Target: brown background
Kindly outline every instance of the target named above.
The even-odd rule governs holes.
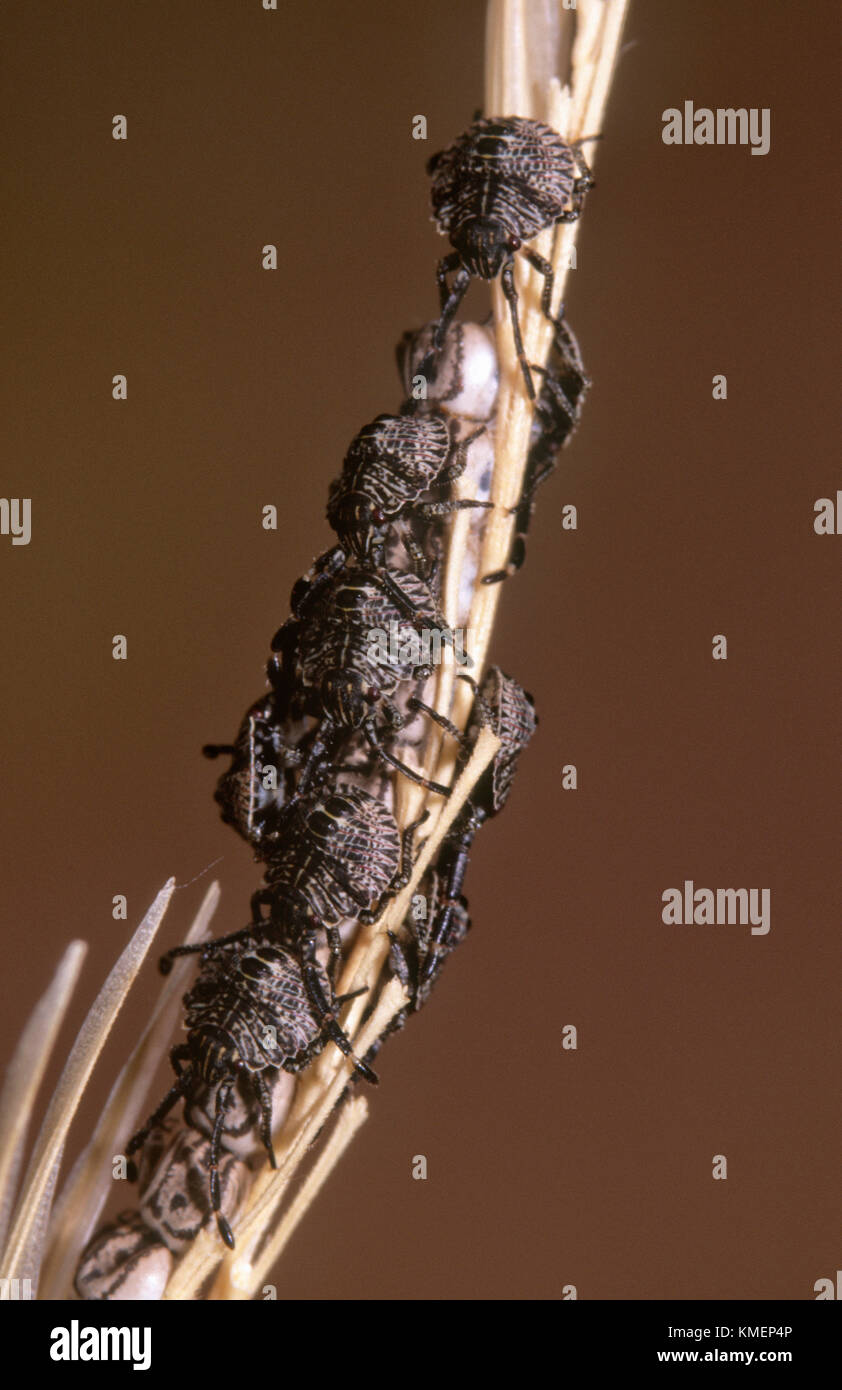
[[[839,371],[831,345],[831,283],[837,240],[828,191],[836,179],[835,4],[634,2],[566,304],[595,383],[578,437],[540,500],[525,571],[507,587],[493,655],[535,693],[543,721],[508,811],[480,837],[468,883],[475,929],[425,1014],[384,1052],[370,1120],[294,1240],[277,1279],[279,1297],[555,1298],[572,1282],[582,1298],[812,1298],[814,1282],[840,1266],[838,1110],[840,539],[813,535],[813,502],[842,486],[830,414]],[[257,873],[247,850],[217,819],[202,742],[230,737],[260,687],[269,638],[286,613],[290,585],[327,541],[325,491],[356,428],[399,403],[392,344],[435,310],[434,261],[444,248],[428,219],[425,159],[466,125],[482,99],[482,3],[284,5],[277,15],[250,3],[6,4],[10,334],[3,495],[33,497],[32,545],[2,539],[3,970],[4,1056],[71,936],[92,944],[61,1054],[128,932],[110,916],[112,894],[126,892],[133,925],[169,874],[186,883],[222,855],[220,932],[241,926]],[[772,107],[772,151],[663,145],[661,111],[690,98],[699,106]],[[663,926],[660,893],[688,878],[703,886],[770,887],[773,929]],[[151,961],[113,1035],[70,1149],[76,1149],[157,986]],[[163,933],[177,943],[209,879],[179,893]],[[260,507],[273,501],[284,517],[277,534],[260,530]],[[260,270],[263,243],[277,243],[282,270]],[[563,763],[578,764],[580,790],[560,792]],[[429,143],[409,139],[412,114],[428,115]],[[578,505],[580,531],[561,532],[560,507]],[[129,635],[129,662],[110,659],[113,633]],[[729,637],[728,663],[710,659],[713,633]],[[561,1051],[561,1026],[578,1025],[579,1051]],[[112,114],[128,115],[128,142],[111,140]],[[411,1181],[411,1156],[428,1156],[429,1181]],[[128,374],[128,402],[111,401],[114,373]],[[711,377],[728,374],[728,402],[712,401]],[[710,1177],[716,1153],[728,1156],[728,1182]]]

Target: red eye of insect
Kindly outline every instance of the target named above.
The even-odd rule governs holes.
[[[507,246],[510,251],[514,252],[520,249],[522,243],[520,238],[514,234],[510,234],[507,239]]]
[[[385,516],[383,512],[380,508],[373,508],[371,514],[374,524],[378,525],[383,524],[385,520]]]
[[[380,692],[378,687],[374,686],[369,686],[365,693],[365,698],[368,703],[375,703],[380,697]]]

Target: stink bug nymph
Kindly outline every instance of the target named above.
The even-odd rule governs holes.
[[[528,394],[534,400],[535,392],[521,337],[514,277],[514,255],[520,251],[543,276],[542,309],[550,317],[554,273],[550,262],[526,244],[542,230],[556,223],[576,220],[580,214],[585,193],[594,183],[578,143],[567,144],[557,132],[541,122],[519,117],[478,118],[452,145],[429,160],[433,214],[440,232],[448,235],[454,250],[440,261],[437,272],[442,312],[423,374],[443,345],[445,333],[473,277],[491,280],[499,276],[510,310],[515,346]],[[456,274],[450,286],[447,277],[454,270]]]

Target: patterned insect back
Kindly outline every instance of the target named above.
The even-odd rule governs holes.
[[[269,1068],[295,1068],[298,1058],[310,1048],[320,1032],[304,983],[300,964],[292,951],[270,944],[233,942],[207,955],[198,980],[184,998],[195,1078],[211,1084],[244,1071],[257,1074]],[[322,967],[317,963],[313,967],[322,977],[326,992],[330,989]]]
[[[269,931],[277,921],[282,931],[295,931],[297,923],[315,921],[322,927],[336,926],[343,918],[357,918],[371,910],[392,884],[401,860],[401,838],[393,815],[382,802],[358,786],[339,786],[298,805],[276,854],[272,857],[266,872],[267,891],[260,900],[270,907]]]
[[[558,133],[541,122],[518,118],[481,118],[440,154],[433,156],[428,167],[432,176],[431,201],[439,230],[448,235],[469,269],[486,279],[498,274],[509,240],[527,241],[562,216],[574,190],[577,168],[575,154]],[[494,246],[499,246],[499,261],[486,255],[483,222],[495,225]]]
[[[468,732],[467,743],[470,746],[482,724],[487,720],[492,730],[501,739],[501,746],[494,758],[486,777],[489,783],[490,799],[486,807],[488,814],[495,814],[501,810],[509,796],[519,757],[531,740],[538,722],[532,697],[515,681],[496,667],[491,667],[482,683]]]
[[[399,514],[436,483],[451,454],[451,436],[443,416],[398,416],[382,415],[358,433],[348,450],[340,477],[331,485],[327,513],[328,520],[346,550],[360,559],[369,558],[374,530]]]
[[[145,1146],[178,1100],[185,1096],[188,1110],[196,1093],[208,1086],[216,1087],[213,1126],[206,1157],[209,1204],[224,1242],[233,1247],[231,1225],[222,1209],[220,1167],[229,1161],[222,1148],[227,1109],[237,1101],[237,1085],[248,1084],[259,1106],[261,1139],[274,1167],[272,1098],[278,1069],[297,1071],[314,1058],[329,1038],[351,1056],[351,1047],[335,1020],[336,1000],[330,980],[314,949],[303,962],[294,950],[243,932],[240,940],[210,942],[204,947],[199,977],[184,999],[188,1039],[170,1054],[178,1077],[160,1107],[128,1143],[126,1153],[130,1156],[142,1148],[148,1164],[154,1164],[157,1139],[153,1138],[151,1156]]]
[[[421,368],[424,375],[434,374],[447,330],[474,275],[489,281],[501,276],[501,286],[509,306],[515,348],[529,397],[536,398],[532,375],[524,350],[517,307],[518,293],[514,282],[513,258],[519,251],[544,278],[541,302],[543,313],[551,317],[554,275],[551,263],[530,245],[539,232],[555,223],[576,220],[582,209],[584,193],[594,184],[578,145],[568,145],[557,132],[541,122],[515,117],[477,119],[456,141],[429,161],[433,215],[440,232],[447,234],[454,249],[438,266],[441,315],[428,353]],[[452,284],[446,278],[456,271]]]
[[[454,645],[454,636],[445,623],[429,584],[411,570],[392,575],[390,582],[361,566],[350,565],[297,589],[295,614],[278,630],[271,645],[276,654],[268,668],[269,681],[282,690],[296,687],[289,707],[295,715],[312,715],[319,723],[319,746],[332,758],[351,730],[362,732],[374,756],[416,782],[443,796],[449,789],[428,780],[397,759],[388,747],[406,722],[408,705],[437,717],[422,700],[423,686],[445,647]],[[301,780],[307,785],[313,764],[308,763]]]
[[[380,582],[410,617],[413,608],[406,605],[398,578],[407,561],[419,575],[432,579],[436,570],[435,550],[432,557],[429,547],[431,524],[454,511],[488,507],[486,502],[469,498],[453,499],[449,486],[465,471],[468,445],[482,428],[465,438],[441,412],[427,408],[415,412],[411,406],[400,416],[382,415],[358,433],[347,454],[340,477],[332,483],[327,513],[329,522],[336,531],[343,551],[359,563],[375,568]],[[405,559],[394,555],[394,543],[399,538]]]
[[[299,615],[285,624],[273,641],[273,648],[281,653],[282,680],[293,674],[298,688],[297,709],[316,717],[328,717],[347,727],[360,727],[381,697],[393,693],[399,683],[413,679],[418,669],[426,665],[417,635],[419,629],[437,627],[447,633],[435,598],[427,582],[410,572],[396,576],[404,607],[365,570],[348,567],[299,606]],[[349,694],[344,701],[332,692],[342,690],[343,680],[349,682]],[[391,642],[378,643],[372,634],[395,634]],[[270,679],[277,679],[278,666],[270,668]]]
[[[254,848],[258,856],[265,851],[278,816],[294,791],[296,770],[303,758],[299,745],[309,731],[309,721],[284,719],[276,694],[270,692],[254,702],[245,715],[233,745],[206,745],[204,751],[209,758],[228,753],[232,764],[219,778],[214,797],[221,809],[221,818]]]

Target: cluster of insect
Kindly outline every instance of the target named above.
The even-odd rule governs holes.
[[[545,227],[576,218],[591,180],[580,151],[540,122],[511,118],[480,119],[429,164],[434,217],[454,249],[439,264],[440,318],[403,338],[396,352],[406,401],[398,415],[381,415],[356,433],[328,495],[327,516],[337,541],[292,588],[290,615],[272,639],[267,691],[248,708],[233,744],[206,746],[206,755],[231,758],[215,790],[223,820],[246,840],[265,869],[245,928],[220,939],[173,949],[160,962],[164,974],[178,955],[198,953],[199,974],[185,998],[187,1039],[170,1052],[176,1079],[159,1106],[128,1144],[139,1189],[139,1210],[124,1214],[92,1240],[77,1271],[76,1290],[85,1298],[146,1297],[166,1279],[171,1258],[213,1220],[227,1246],[250,1184],[250,1160],[263,1148],[274,1166],[273,1134],[289,1108],[298,1073],[329,1043],[351,1060],[351,1078],[374,1083],[374,1049],[359,1058],[342,1026],[341,1013],[350,996],[335,991],[341,964],[360,925],[374,923],[411,878],[420,820],[400,830],[394,814],[395,778],[406,778],[443,798],[451,791],[412,766],[432,724],[456,744],[454,786],[484,726],[493,729],[501,744],[421,879],[405,924],[394,936],[386,968],[405,986],[406,1003],[392,1026],[399,1027],[426,1002],[447,958],[471,926],[463,888],[473,839],[483,822],[503,809],[517,763],[537,724],[532,698],[495,666],[477,683],[467,653],[459,677],[473,688],[472,711],[464,731],[429,703],[434,670],[412,637],[432,628],[451,646],[477,583],[498,583],[521,566],[536,492],[577,423],[588,383],[576,341],[563,319],[556,321],[552,353],[536,391],[522,344],[512,263],[519,252],[544,276],[543,309],[550,313],[553,269],[528,243]],[[510,307],[515,347],[534,410],[531,445],[508,564],[494,573],[477,572],[493,464],[498,368],[492,328],[454,319],[471,278],[499,278]],[[469,540],[457,615],[442,613],[442,574],[448,527],[456,510],[468,512]],[[373,631],[397,634],[388,647],[372,652]],[[184,1099],[184,1123],[176,1124],[169,1112]]]

